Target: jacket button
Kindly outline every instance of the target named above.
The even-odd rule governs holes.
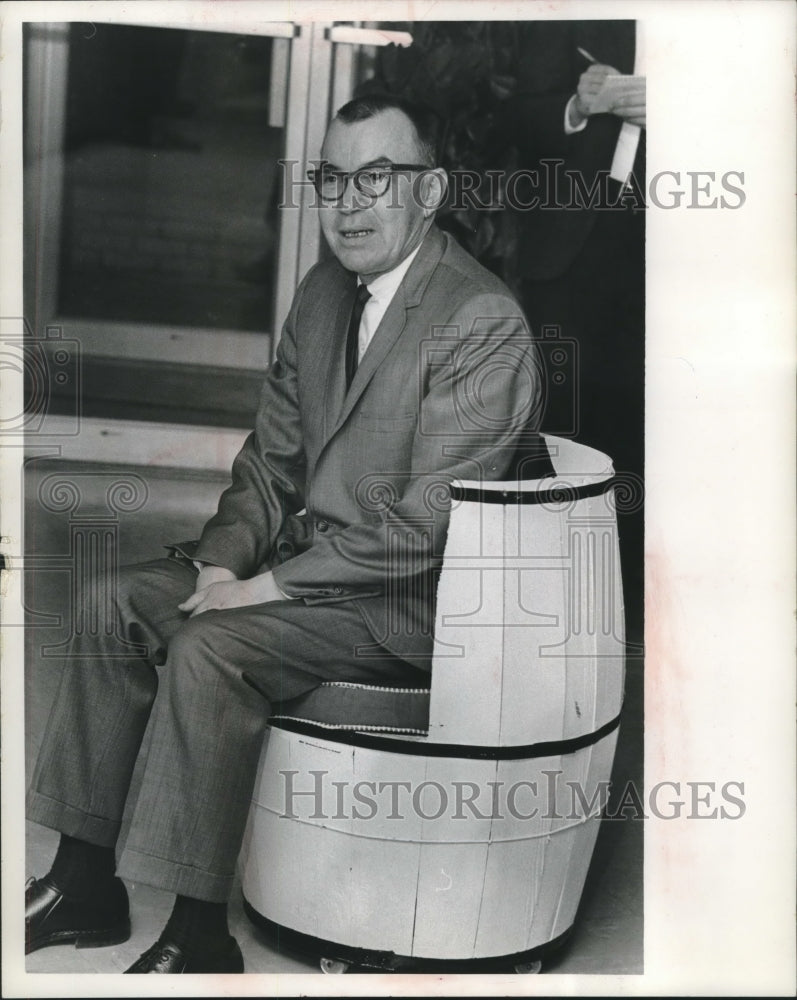
[[[337,595],[339,595],[343,593],[343,588],[337,586],[333,588],[333,593]]]
[[[316,521],[316,528],[318,532],[323,533],[327,531],[329,527],[329,523],[322,520]]]

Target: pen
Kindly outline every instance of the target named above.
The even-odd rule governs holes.
[[[589,62],[593,64],[597,63],[597,60],[587,51],[581,47],[577,47],[577,51]]]

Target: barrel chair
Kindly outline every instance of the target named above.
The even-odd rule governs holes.
[[[245,911],[254,922],[278,932],[281,943],[314,951],[326,973],[354,967],[399,971],[429,970],[476,971],[497,966],[520,972],[539,972],[545,955],[564,941],[574,922],[608,793],[624,687],[624,617],[611,460],[603,454],[570,440],[543,435],[543,453],[520,467],[520,478],[486,483],[459,481],[451,484],[451,516],[438,588],[430,691],[332,683],[276,709],[262,755],[240,862]]]

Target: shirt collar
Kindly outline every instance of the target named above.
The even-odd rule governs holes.
[[[389,301],[394,295],[410,266],[420,249],[421,242],[417,247],[393,269],[373,279],[367,286],[372,298],[383,301]],[[358,277],[358,285],[363,284]]]

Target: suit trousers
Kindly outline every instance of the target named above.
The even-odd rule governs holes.
[[[74,637],[28,793],[29,819],[97,845],[114,846],[119,836],[133,774],[147,725],[152,727],[149,748],[131,818],[117,869],[122,877],[195,898],[221,903],[229,899],[271,705],[306,693],[328,679],[413,686],[429,676],[408,663],[378,650],[359,610],[352,602],[307,605],[300,599],[206,612],[191,618],[176,607],[195,591],[197,571],[189,560],[177,555],[122,570],[107,591],[107,618],[99,627]]]

